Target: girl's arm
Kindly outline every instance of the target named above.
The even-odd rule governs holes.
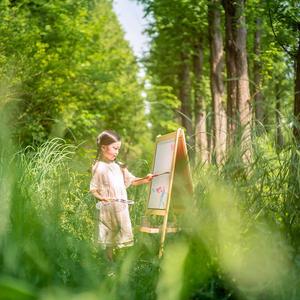
[[[92,189],[94,190],[90,190],[91,194],[98,200],[101,201],[105,201],[105,202],[109,201],[109,199],[103,198],[96,189]]]
[[[136,178],[132,183],[133,186],[141,185],[142,184],[146,184],[150,182],[151,182],[152,178],[153,178],[153,174],[149,174],[145,177],[141,178]]]

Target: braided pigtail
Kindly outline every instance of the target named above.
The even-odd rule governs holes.
[[[97,147],[97,153],[92,165],[94,166],[96,163],[96,162],[100,160],[100,147]]]

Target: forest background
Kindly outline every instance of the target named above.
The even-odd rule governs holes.
[[[300,114],[300,4],[296,1],[252,1],[138,0],[150,21],[147,30],[150,41],[150,51],[138,62],[129,46],[109,0],[51,0],[1,0],[0,5],[0,99],[1,120],[0,195],[1,199],[0,226],[0,299],[100,299],[134,299],[296,299],[300,297],[299,209],[300,181],[299,166]],[[123,139],[121,158],[137,176],[141,176],[151,171],[155,136],[175,130],[179,127],[185,128],[193,174],[195,193],[187,196],[193,211],[185,221],[192,230],[171,239],[162,261],[156,258],[155,238],[144,237],[136,232],[136,247],[127,253],[121,253],[116,265],[117,277],[112,280],[106,276],[108,266],[94,242],[95,204],[88,192],[91,164],[96,154],[95,136],[108,127],[119,132]],[[138,228],[148,194],[144,187],[128,191],[137,202],[131,210],[133,225]],[[142,63],[146,71],[145,77],[138,76],[138,63]]]

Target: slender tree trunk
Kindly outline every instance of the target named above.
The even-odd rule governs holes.
[[[189,71],[190,73],[189,62],[189,57],[186,53],[182,53],[181,56],[181,64],[179,78],[179,98],[181,102],[181,114],[182,126],[186,129],[187,135],[187,142],[189,143],[190,149],[194,147],[193,134],[193,128],[192,117],[190,97],[190,76]]]
[[[275,115],[276,133],[276,148],[278,151],[281,150],[284,144],[284,140],[281,128],[281,99],[280,95],[281,93],[280,86],[279,84],[275,84],[276,99],[275,108]],[[279,81],[275,79],[277,83]]]
[[[220,0],[211,0],[208,9],[209,32],[210,46],[210,69],[211,67],[210,78],[211,90],[213,109],[213,146],[217,165],[224,159],[226,150],[226,114],[224,102],[224,83],[223,79],[224,61],[223,44],[221,28],[220,7]]]
[[[235,1],[237,15],[236,32],[236,49],[237,47],[236,56],[236,66],[240,66],[237,68],[238,84],[238,106],[240,126],[242,131],[241,136],[241,145],[242,157],[244,162],[249,162],[251,159],[252,150],[251,133],[251,128],[252,116],[250,100],[250,92],[248,70],[247,53],[246,46],[247,36],[245,19],[244,12],[244,0]]]
[[[299,230],[295,230],[295,224],[299,222],[300,205],[299,207],[300,199],[300,184],[299,180],[294,180],[299,178],[299,168],[300,160],[299,156],[296,151],[293,151],[291,156],[290,177],[289,189],[290,193],[289,207],[292,207],[292,211],[290,213],[292,219],[294,219],[294,222],[287,222],[287,226],[289,230],[291,237],[292,243],[295,244],[298,236],[299,236]],[[294,100],[294,114],[295,122],[293,132],[297,148],[300,149],[300,24],[298,24],[298,31],[296,32],[298,35],[298,47],[295,58],[295,77]]]
[[[251,147],[251,123],[252,119],[250,103],[250,94],[247,57],[246,42],[247,35],[245,22],[244,9],[244,0],[224,0],[223,3],[225,9],[226,27],[226,60],[228,79],[228,118],[232,118],[229,121],[229,143],[232,144],[234,135],[240,137],[241,155],[244,162],[250,161],[252,152]],[[235,81],[236,85],[231,85],[231,80]],[[238,125],[239,131],[237,133],[235,126]],[[238,114],[237,119],[234,110],[236,110]],[[236,120],[236,123],[232,123]]]
[[[300,143],[300,40],[299,38],[299,42],[295,60],[295,85],[294,104],[294,115],[296,123],[293,130],[294,134],[294,136],[299,147]],[[298,34],[300,33],[299,29]]]
[[[227,148],[229,149],[233,146],[234,142],[234,135],[236,130],[237,122],[237,75],[235,58],[236,56],[236,51],[234,39],[234,28],[236,27],[235,14],[235,10],[232,1],[223,0],[222,2],[225,12],[225,43],[227,79]]]
[[[254,92],[255,112],[257,132],[259,134],[263,133],[264,119],[264,115],[263,96],[261,90],[261,64],[260,60],[261,46],[261,20],[262,19],[258,18],[256,20],[256,24],[254,38],[254,51],[255,57],[253,66],[254,80]]]
[[[206,126],[206,114],[204,104],[204,100],[201,91],[202,78],[203,70],[203,61],[204,63],[203,54],[203,43],[202,38],[194,48],[193,62],[194,72],[194,79],[195,77],[194,86],[194,96],[195,100],[194,104],[195,122],[194,126],[195,128],[195,142],[196,152],[199,153],[198,157],[200,162],[204,164],[208,163],[210,160],[208,145]]]

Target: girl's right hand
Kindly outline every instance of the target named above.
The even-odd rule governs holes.
[[[101,198],[100,201],[103,202],[109,202],[111,200],[108,198]]]
[[[154,176],[152,173],[150,173],[146,175],[145,178],[145,183],[147,183],[151,182]]]

